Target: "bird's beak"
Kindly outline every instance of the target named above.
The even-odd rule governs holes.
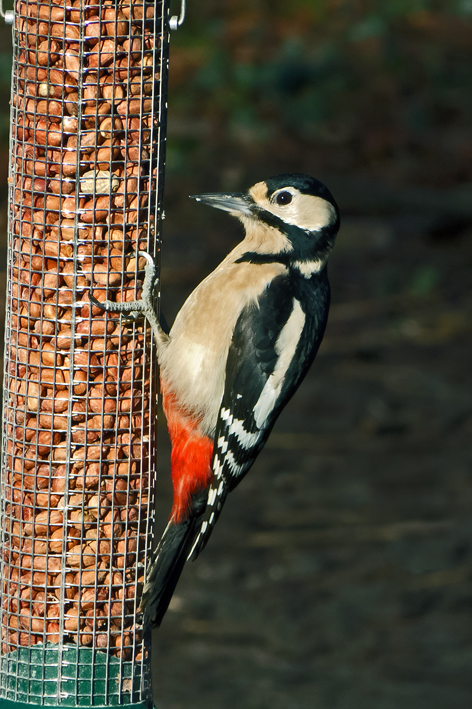
[[[243,215],[253,216],[253,209],[255,204],[251,197],[243,193],[211,193],[209,194],[193,195],[189,197],[203,203],[207,204],[212,207],[226,211],[236,216]]]

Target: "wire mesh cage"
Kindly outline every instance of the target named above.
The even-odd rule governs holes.
[[[106,313],[90,303],[90,292],[98,300],[130,301],[139,297],[144,265],[139,249],[158,256],[164,159],[168,18],[167,0],[17,0],[14,9],[9,222],[1,507],[1,626],[0,699],[2,703],[81,706],[128,704],[146,706],[151,702],[150,641],[140,624],[139,602],[152,535],[155,462],[156,371],[151,330],[142,320],[124,324],[117,313]]]

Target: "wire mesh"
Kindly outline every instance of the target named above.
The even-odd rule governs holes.
[[[0,698],[19,702],[48,705],[149,704],[151,695],[149,638],[142,632],[138,607],[151,542],[155,464],[156,369],[151,332],[143,321],[124,324],[116,313],[105,313],[89,303],[89,291],[99,300],[136,300],[142,284],[144,260],[135,253],[141,249],[158,256],[164,159],[167,52],[167,5],[165,0],[48,0],[44,2],[17,0],[13,33],[10,188],[1,506],[1,629]]]

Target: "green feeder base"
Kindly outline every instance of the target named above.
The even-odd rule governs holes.
[[[104,652],[73,646],[62,646],[48,644],[25,648],[21,648],[0,658],[0,709],[31,709],[32,705],[46,708],[69,707],[88,707],[96,709],[125,704],[129,709],[153,709],[152,700],[132,701],[143,694],[139,691],[143,682],[141,665],[131,662],[125,662]]]

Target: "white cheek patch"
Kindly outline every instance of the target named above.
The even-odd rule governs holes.
[[[336,213],[334,207],[328,202],[322,198],[310,195],[302,194],[298,192],[294,194],[292,202],[285,206],[281,206],[271,203],[265,208],[288,224],[293,225],[308,231],[318,231],[334,223],[336,218]]]
[[[263,428],[266,423],[276,404],[282,389],[285,377],[296,351],[300,337],[304,328],[306,317],[302,309],[299,301],[294,298],[292,312],[281,332],[276,342],[275,349],[278,355],[278,359],[273,372],[268,379],[263,389],[254,409],[254,416],[256,424],[259,428]]]

